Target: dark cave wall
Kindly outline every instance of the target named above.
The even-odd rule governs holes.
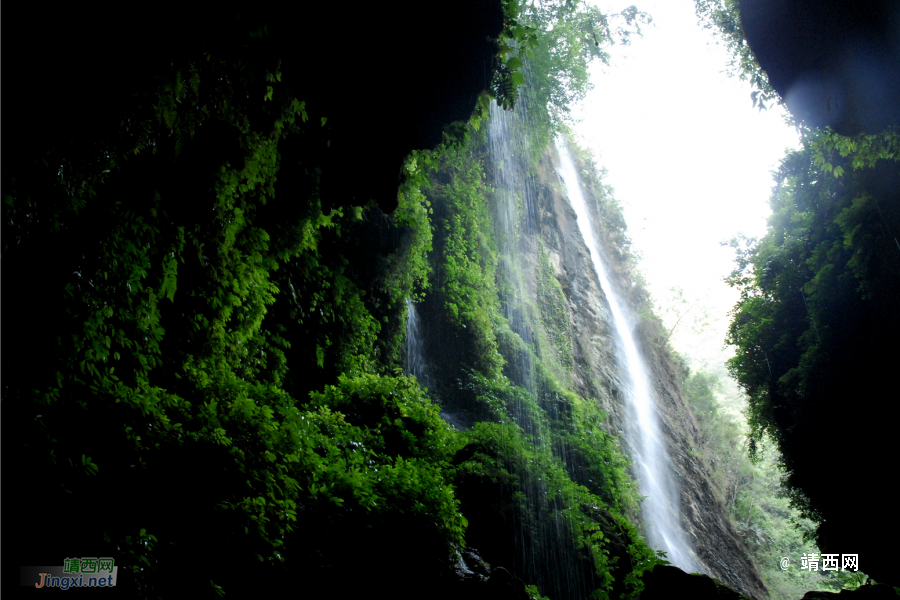
[[[741,22],[749,45],[769,80],[795,117],[814,127],[830,127],[840,134],[877,133],[888,127],[900,125],[900,7],[891,0],[863,0],[852,2],[837,0],[740,0]]]
[[[18,152],[4,157],[13,164],[56,146],[89,153],[115,137],[122,121],[150,103],[155,80],[187,61],[202,61],[210,54],[248,61],[272,72],[279,65],[290,94],[305,102],[316,119],[324,117],[328,146],[322,149],[324,190],[333,206],[376,202],[386,213],[394,210],[401,161],[410,150],[431,148],[440,142],[445,125],[470,118],[478,95],[488,88],[496,65],[496,40],[503,27],[502,5],[495,0],[465,0],[438,7],[409,1],[348,6],[336,3],[227,3],[207,6],[191,3],[161,3],[148,10],[65,4],[48,11],[40,5],[26,4],[5,10],[5,43],[16,52],[3,57],[4,80],[23,92],[4,95],[4,141]],[[246,91],[261,98],[266,92],[265,81]]]
[[[166,565],[191,560],[213,576],[215,552],[198,552],[198,547],[235,550],[231,558],[246,566],[246,576],[230,593],[250,593],[264,579],[276,596],[292,583],[277,578],[255,555],[272,549],[214,510],[224,498],[246,494],[247,480],[225,448],[205,441],[165,444],[144,455],[151,469],[143,470],[122,437],[123,423],[141,427],[153,419],[68,384],[61,401],[46,407],[28,396],[31,386],[52,385],[57,367],[70,375],[75,369],[59,349],[58,337],[80,340],[84,318],[65,314],[64,287],[74,281],[78,301],[92,296],[90,279],[107,268],[100,257],[116,227],[136,213],[161,232],[147,253],[155,260],[180,228],[208,235],[205,251],[191,246],[179,268],[177,301],[159,303],[166,333],[153,386],[178,391],[179,353],[202,354],[203,333],[191,334],[191,318],[206,308],[216,240],[224,225],[213,216],[216,175],[224,162],[239,170],[249,155],[242,132],[222,115],[222,99],[241,105],[253,134],[270,135],[278,111],[265,102],[267,72],[282,71],[274,100],[292,96],[304,101],[314,125],[278,141],[280,166],[270,202],[254,206],[255,225],[272,232],[273,247],[282,232],[318,210],[367,205],[361,222],[347,226],[345,239],[323,236],[321,261],[371,293],[385,260],[400,252],[406,232],[385,215],[396,208],[401,162],[411,150],[434,148],[448,124],[470,117],[493,72],[497,37],[503,27],[501,3],[475,1],[437,8],[409,2],[351,8],[330,3],[196,6],[165,4],[135,10],[71,5],[4,7],[4,40],[3,75],[7,90],[3,104],[3,192],[16,195],[16,217],[4,222],[3,383],[5,449],[4,484],[25,487],[4,505],[4,521],[36,522],[35,528],[8,529],[5,540],[16,548],[16,558],[6,562],[4,585],[14,590],[19,565],[54,565],[73,553],[106,556],[123,528],[139,521],[164,540],[155,552]],[[194,62],[207,69],[218,60],[239,93],[208,93],[210,112],[179,151],[156,112],[160,86],[174,83],[175,72]],[[315,326],[288,331],[296,343],[287,356],[293,369],[283,387],[302,399],[336,378],[335,371],[316,367]],[[81,212],[67,212],[73,188],[103,168],[106,148],[129,152],[137,123],[153,123],[157,144],[119,162]],[[55,431],[61,446],[92,456],[102,465],[99,476],[62,491],[51,461],[47,431]],[[290,270],[303,273],[310,253],[274,272],[281,294],[266,319],[289,322]],[[158,581],[210,593],[208,580],[162,568]],[[421,536],[435,538],[428,523],[409,527],[409,547],[422,547]],[[403,314],[382,307],[385,337],[397,332]],[[357,547],[381,543],[383,533],[402,527],[388,518],[377,535],[362,536]],[[66,526],[45,517],[62,511],[94,516]],[[125,351],[115,373],[128,385],[135,366]],[[345,553],[339,534],[321,546],[335,554]],[[55,177],[58,164],[64,164],[70,187],[64,190]],[[121,572],[123,588],[134,590],[135,573]],[[98,522],[104,518],[113,542],[104,544]],[[389,569],[394,558],[387,552],[373,563]],[[128,312],[123,291],[115,312]],[[183,113],[200,114],[202,106],[181,107]],[[217,85],[203,79],[200,95]],[[394,580],[418,581],[397,571]],[[160,269],[156,262],[149,268],[151,281]],[[157,191],[162,205],[151,209]],[[295,547],[305,547],[304,531]]]

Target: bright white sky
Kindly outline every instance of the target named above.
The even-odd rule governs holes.
[[[754,237],[765,233],[773,171],[787,148],[799,145],[796,131],[785,123],[781,108],[761,112],[752,106],[750,85],[724,74],[729,58],[723,46],[717,45],[711,31],[700,28],[692,0],[595,0],[611,13],[633,4],[652,15],[654,23],[644,29],[643,38],[633,37],[631,45],[610,47],[611,67],[596,65],[591,78],[595,87],[575,116],[583,120],[575,129],[583,145],[592,149],[599,163],[608,169],[607,183],[615,187],[615,196],[623,206],[634,250],[642,256],[640,265],[662,316],[670,328],[677,317],[665,314],[664,306],[670,287],[680,286],[689,305],[701,301],[681,322],[672,338],[676,349],[693,357],[695,366],[718,355],[728,326],[727,313],[737,300],[737,292],[721,282],[733,267],[733,251],[718,244],[741,232]],[[707,308],[714,327],[701,339],[691,334],[692,318],[701,315]]]

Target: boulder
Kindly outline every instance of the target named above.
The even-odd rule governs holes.
[[[893,586],[882,584],[873,584],[871,585],[864,585],[852,590],[845,589],[838,592],[814,591],[807,592],[801,600],[896,600],[900,595]]]
[[[690,598],[694,600],[750,600],[747,596],[740,594],[719,581],[704,574],[689,574],[676,567],[669,565],[657,565],[653,570],[646,573],[643,578],[645,589],[640,595],[641,600],[659,600],[677,598]]]

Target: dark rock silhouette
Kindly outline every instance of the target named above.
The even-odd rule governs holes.
[[[365,205],[371,198],[387,213],[395,208],[401,161],[410,150],[431,148],[441,141],[443,126],[470,117],[479,93],[489,87],[496,48],[494,40],[503,29],[501,2],[493,0],[463,0],[438,7],[405,0],[384,4],[315,2],[297,3],[272,2],[206,5],[164,2],[149,9],[108,10],[109,6],[65,4],[50,10],[37,4],[20,5],[7,12],[7,23],[15,23],[5,42],[16,49],[15,61],[4,60],[4,82],[15,82],[18,94],[4,94],[4,141],[28,155],[72,141],[83,151],[112,134],[129,108],[144,102],[156,75],[172,71],[185,60],[202,60],[209,50],[217,57],[246,57],[251,30],[265,31],[264,45],[271,54],[256,57],[260,62],[272,57],[280,60],[285,84],[298,99],[305,101],[312,118],[326,117],[327,148],[323,140],[323,196],[334,206]],[[247,90],[262,99],[266,89]]]
[[[740,4],[741,22],[749,44],[772,85],[786,102],[794,116],[814,127],[830,126],[840,134],[876,133],[890,126],[900,125],[900,17],[900,4],[891,0],[863,0],[852,2],[837,0],[743,0]]]
[[[811,591],[806,593],[801,600],[895,600],[899,595],[892,586],[881,584],[875,584],[873,585],[864,585],[854,590],[842,590],[838,592]]]
[[[693,600],[750,600],[747,596],[738,593],[718,580],[702,574],[689,574],[676,567],[668,565],[657,565],[653,570],[645,574],[643,579],[645,588],[640,596],[641,600],[658,600],[678,598],[689,598]]]

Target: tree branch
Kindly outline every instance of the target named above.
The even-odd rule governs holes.
[[[663,346],[665,346],[675,329],[682,319],[699,301],[698,299],[692,306],[679,316],[678,320],[676,322],[670,330],[668,334],[663,343]]]

